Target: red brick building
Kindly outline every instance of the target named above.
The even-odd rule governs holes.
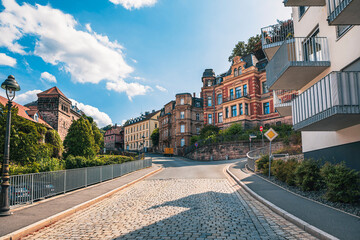
[[[104,146],[107,152],[110,151],[123,151],[124,149],[124,131],[123,127],[115,125],[116,126],[114,126],[106,131],[104,135]]]
[[[206,69],[203,74],[202,80],[203,84],[201,95],[204,101],[204,123],[216,125],[221,128],[226,128],[235,123],[241,123],[245,129],[259,125],[287,123],[292,124],[291,116],[282,117],[275,111],[272,91],[267,91],[266,80],[266,76],[265,67],[267,63],[267,59],[258,60],[253,54],[242,57],[236,56],[228,72],[216,76],[212,69]]]
[[[67,134],[69,128],[73,121],[79,119],[84,113],[76,107],[72,105],[71,101],[56,87],[54,87],[38,94],[38,100],[24,106],[30,108],[32,112],[38,112],[47,123],[54,129],[58,132],[62,140],[64,140]]]
[[[191,136],[199,134],[200,130],[203,126],[203,112],[202,99],[191,95],[190,93],[181,93],[176,95],[175,101],[171,101],[165,105],[163,109],[161,109],[159,120],[159,147],[162,152],[166,148],[174,148],[174,153],[180,155],[185,147],[190,145],[190,140]]]

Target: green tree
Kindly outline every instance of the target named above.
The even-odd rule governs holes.
[[[151,137],[152,142],[153,146],[158,146],[159,142],[159,128],[156,128],[152,133],[150,137]]]
[[[227,136],[231,136],[244,134],[243,128],[241,124],[235,123],[230,126],[230,127],[223,131],[223,135]]]
[[[46,132],[46,128],[42,125],[31,121],[17,115],[18,110],[15,106],[12,109],[11,138],[10,136],[10,163],[23,164],[21,165],[32,163],[43,157],[49,157],[50,152],[47,146],[42,143]],[[3,159],[5,141],[6,123],[7,115],[8,111],[7,108],[0,104],[0,158]]]
[[[212,135],[216,135],[218,134],[220,130],[217,126],[211,125],[206,125],[201,129],[200,134],[200,139],[205,139]]]
[[[58,132],[52,129],[50,129],[46,132],[45,137],[45,143],[49,145],[51,147],[52,151],[52,157],[57,158],[61,158],[63,151],[63,144],[59,134],[58,133]]]
[[[255,36],[249,38],[247,43],[243,42],[245,41],[240,41],[237,43],[232,51],[231,55],[229,56],[228,61],[231,62],[235,56],[245,56],[249,54],[254,54],[260,59],[264,57],[263,52],[262,54],[261,37],[259,34]]]
[[[91,125],[94,138],[95,145],[94,146],[94,151],[97,153],[99,153],[102,148],[103,150],[104,144],[104,139],[103,135],[100,130],[97,126],[96,122],[92,122],[92,124]]]
[[[64,141],[64,145],[66,156],[70,155],[77,156],[81,156],[89,158],[90,157],[94,157],[96,153],[95,150],[96,149],[95,144],[94,136],[90,122],[86,119],[82,117],[72,123],[70,127],[67,135]]]

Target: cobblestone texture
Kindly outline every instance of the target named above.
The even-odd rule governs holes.
[[[274,213],[250,196],[236,185],[225,179],[173,179],[169,180],[146,180],[114,195],[110,198],[100,202],[84,210],[74,214],[23,239],[182,239],[200,240],[205,239],[313,239],[313,237]]]

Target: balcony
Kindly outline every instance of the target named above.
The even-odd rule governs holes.
[[[329,14],[328,19],[329,25],[359,25],[360,23],[360,1],[356,0],[327,0],[328,2],[328,10]]]
[[[250,96],[249,98],[248,94],[240,96],[235,97],[237,96],[232,97],[228,97],[223,99],[223,103],[225,103],[230,102],[234,100],[245,99],[250,99]]]
[[[284,0],[283,2],[286,7],[306,6],[325,6],[325,0]]]
[[[279,21],[279,23],[274,25],[268,26],[261,29],[262,43],[262,48],[265,54],[269,61],[270,61],[276,52],[285,40],[287,37],[291,37],[295,35],[294,34],[293,22],[291,19],[286,21],[282,22]]]
[[[290,38],[285,40],[276,53],[273,58],[268,64],[266,68],[267,84],[270,90],[299,90],[307,84],[327,68],[330,66],[330,61],[327,38],[322,37],[302,38],[296,37],[294,38]]]
[[[335,131],[352,126],[360,123],[360,72],[332,72],[297,97],[292,103],[293,114],[292,112],[294,128],[295,130],[308,131]]]
[[[278,113],[282,116],[291,116],[292,114],[292,100],[293,100],[298,96],[297,91],[292,91],[276,90],[278,91],[273,91],[274,105],[274,106]]]

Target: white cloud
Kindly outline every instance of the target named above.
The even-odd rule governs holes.
[[[166,90],[164,87],[157,85],[156,84],[156,88],[159,90],[163,92],[167,92],[167,88]]]
[[[0,54],[0,65],[3,65],[13,67],[15,66],[17,62],[16,59],[6,55],[7,54],[1,53]]]
[[[111,119],[106,113],[102,112],[97,108],[92,106],[77,102],[76,100],[70,99],[73,105],[75,105],[81,110],[88,116],[91,116],[100,128],[106,126],[110,124],[112,125],[112,121]]]
[[[106,87],[109,90],[113,90],[117,92],[126,92],[130,101],[131,100],[133,99],[131,98],[137,95],[144,95],[148,92],[152,90],[152,88],[151,87],[142,85],[138,83],[112,82],[107,82]]]
[[[14,0],[2,0],[5,9],[0,14],[0,47],[6,47],[11,51],[16,53],[25,54],[31,53],[40,57],[46,62],[57,66],[61,69],[71,74],[73,81],[83,83],[90,83],[97,84],[102,81],[106,81],[108,85],[117,87],[108,87],[108,89],[116,89],[117,92],[126,92],[130,98],[134,96],[144,94],[144,90],[150,87],[123,81],[135,70],[124,61],[123,47],[116,41],[110,41],[108,37],[97,33],[92,30],[90,24],[85,25],[86,31],[76,30],[79,25],[72,15],[66,14],[57,9],[53,9],[49,4],[45,6],[37,4],[35,6],[25,3],[20,5]],[[33,50],[27,51],[28,49],[18,43],[25,36],[35,37],[36,42]],[[140,6],[138,2],[133,6]],[[142,91],[137,92],[138,88]]]
[[[124,125],[125,124],[127,120],[122,120],[121,125]]]
[[[57,83],[56,77],[51,74],[47,72],[43,72],[42,74],[41,72],[41,80],[43,80],[54,83]]]
[[[37,95],[39,93],[44,91],[38,90],[32,90],[18,95],[17,96],[18,92],[17,93],[14,100],[17,103],[24,105],[31,102],[38,100]],[[2,94],[1,95],[5,97],[6,97],[6,95]],[[1,92],[3,92],[2,90]]]
[[[111,2],[115,4],[120,4],[125,8],[128,10],[137,9],[144,7],[150,7],[156,4],[157,2],[157,0],[108,0]]]

